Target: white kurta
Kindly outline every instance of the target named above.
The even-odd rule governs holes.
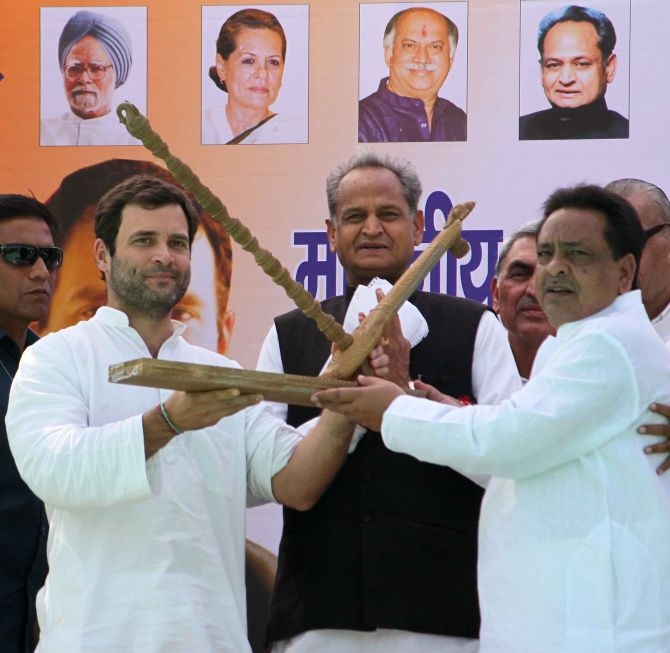
[[[665,343],[666,347],[670,348],[670,303],[657,317],[652,320],[653,327]]]
[[[244,540],[247,491],[264,500],[272,500],[271,477],[287,463],[300,436],[258,406],[241,411],[204,430],[183,433],[145,462],[141,414],[169,397],[171,391],[107,383],[108,365],[150,355],[138,333],[128,325],[126,314],[104,306],[88,321],[50,335],[26,351],[12,386],[7,421],[10,444],[22,477],[46,505],[50,523],[48,550],[50,572],[37,602],[41,633],[39,653],[168,653],[239,653],[250,650],[246,637]],[[227,358],[187,343],[179,334],[184,326],[174,321],[175,334],[162,345],[158,358],[214,365],[235,366]]]
[[[476,653],[478,649],[477,640],[388,629],[381,629],[371,632],[325,629],[309,631],[283,642],[276,643],[273,647],[273,653],[309,653],[317,651],[325,653],[370,653],[374,652],[397,653]],[[507,333],[495,316],[487,311],[482,316],[476,334],[472,366],[472,386],[475,397],[479,402],[496,403],[510,396],[512,392],[522,387],[508,341]],[[260,352],[257,370],[283,372],[283,367],[276,328],[273,324],[267,335]],[[287,412],[287,405],[274,403],[269,405],[273,413],[285,419]],[[467,475],[473,480],[482,482],[482,475]]]
[[[61,116],[43,119],[40,128],[40,146],[75,146],[134,145],[141,145],[141,141],[131,136],[124,125],[120,121],[114,109],[107,114],[98,118],[82,119],[69,111]]]
[[[248,135],[240,144],[261,144],[308,143],[308,127],[307,118],[279,113]],[[202,119],[202,144],[226,144],[235,137],[227,120],[225,105],[204,109]]]
[[[529,383],[500,406],[477,406],[458,409],[410,397],[397,398],[385,413],[382,430],[386,446],[426,461],[493,475],[483,502],[480,525],[479,592],[482,611],[481,653],[661,653],[670,647],[670,476],[655,475],[660,456],[646,456],[642,450],[646,440],[636,433],[638,425],[662,420],[646,409],[654,399],[670,404],[670,356],[648,321],[637,290],[621,296],[606,309],[586,319],[564,325],[540,347]]]

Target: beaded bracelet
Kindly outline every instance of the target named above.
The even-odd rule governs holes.
[[[176,427],[177,426],[173,423],[168,414],[165,406],[165,402],[161,402],[159,407],[160,413],[166,423],[175,435],[179,435],[183,433],[183,431]]]

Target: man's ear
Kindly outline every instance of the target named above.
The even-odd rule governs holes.
[[[414,245],[417,246],[422,242],[423,234],[424,233],[425,221],[423,211],[417,210],[414,215],[413,222],[414,233],[413,235]]]
[[[110,257],[109,253],[104,243],[100,238],[96,238],[93,248],[94,250],[94,259],[97,266],[99,270],[103,272],[107,269]]]
[[[499,291],[497,282],[497,278],[498,277],[494,276],[491,283],[491,291],[493,302],[492,308],[497,314],[499,311]]]
[[[336,234],[336,229],[331,220],[332,219],[326,219],[325,222],[327,228],[327,232],[329,244],[329,246],[331,253],[337,253],[335,236]]]
[[[607,83],[610,83],[614,81],[616,74],[617,62],[617,58],[616,54],[612,53],[609,57],[605,65],[605,72]]]
[[[392,49],[393,48],[384,47],[384,57],[386,66],[389,68],[391,67]]]
[[[633,279],[637,268],[634,256],[632,253],[628,253],[619,259],[618,263],[620,271],[619,295],[632,289]]]

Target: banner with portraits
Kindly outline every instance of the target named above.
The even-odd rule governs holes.
[[[31,193],[52,206],[65,225],[61,237],[66,256],[49,324],[39,326],[45,332],[93,314],[104,299],[104,288],[92,265],[92,210],[99,195],[125,175],[164,168],[118,121],[115,108],[122,100],[135,104],[170,147],[308,290],[320,299],[343,291],[344,275],[326,241],[326,175],[360,147],[411,160],[422,178],[426,233],[421,249],[438,232],[452,204],[474,199],[477,205],[464,226],[472,252],[459,261],[447,255],[424,282],[424,289],[490,302],[490,284],[499,247],[505,236],[523,223],[540,217],[543,200],[558,186],[583,182],[606,183],[619,177],[638,177],[669,190],[670,137],[666,125],[670,102],[666,65],[670,4],[665,0],[593,0],[588,20],[580,14],[560,15],[566,3],[560,0],[450,0],[416,3],[317,0],[246,5],[236,2],[201,3],[189,0],[99,1],[70,5],[59,1],[5,0],[0,28],[1,192]],[[224,352],[251,369],[273,317],[292,308],[291,301],[268,279],[251,258],[206,217],[194,245],[192,294],[179,308],[194,341]],[[274,550],[277,533],[253,535]]]

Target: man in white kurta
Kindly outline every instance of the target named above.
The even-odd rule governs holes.
[[[51,529],[48,547],[50,574],[37,603],[41,632],[40,650],[78,652],[179,651],[236,653],[247,650],[244,577],[245,497],[248,488],[258,500],[273,501],[270,478],[285,465],[297,441],[297,435],[256,406],[236,413],[207,428],[182,434],[145,461],[141,413],[167,399],[172,391],[108,383],[108,365],[150,355],[146,346],[123,312],[102,306],[92,319],[43,338],[38,349],[31,350],[16,377],[8,419],[12,450],[26,481],[46,503]],[[195,363],[236,366],[219,355],[187,343],[182,337],[183,325],[174,321],[174,333],[163,345],[157,358]]]
[[[481,652],[579,652],[588,653],[662,651],[661,643],[670,641],[670,593],[666,580],[670,575],[670,479],[655,475],[656,460],[645,455],[635,428],[651,419],[646,409],[653,400],[670,399],[670,359],[649,323],[636,290],[622,296],[600,314],[563,326],[540,347],[530,383],[509,400],[496,407],[455,408],[434,402],[405,397],[396,398],[384,416],[382,432],[387,447],[430,462],[449,465],[461,471],[493,474],[481,509],[479,551],[479,592],[482,611]]]
[[[151,175],[137,175],[119,184],[103,196],[96,209],[94,257],[107,283],[108,302],[93,318],[43,338],[38,349],[27,352],[15,377],[7,415],[7,432],[19,472],[34,492],[45,502],[50,523],[48,546],[49,575],[37,602],[41,635],[39,653],[242,653],[247,651],[244,573],[245,510],[248,497],[258,500],[280,500],[301,510],[313,505],[346,456],[353,427],[326,415],[305,438],[255,404],[259,397],[230,390],[179,392],[107,383],[109,365],[140,357],[235,367],[227,358],[185,342],[182,323],[170,320],[171,311],[189,286],[191,247],[198,223],[198,212],[179,188]]]
[[[120,122],[114,110],[116,89],[125,84],[131,71],[133,60],[131,37],[124,24],[112,15],[83,9],[75,12],[64,25],[58,43],[58,59],[68,111],[64,114],[43,118],[40,127],[40,146],[139,145],[139,141],[131,136]]]
[[[637,213],[645,233],[645,245],[641,258],[638,274],[638,284],[648,316],[657,332],[670,349],[670,201],[665,193],[659,186],[644,180],[632,178],[622,178],[610,182],[606,188],[622,196],[632,204]]]
[[[41,122],[40,141],[41,146],[53,146],[57,145],[84,146],[91,145],[95,146],[110,145],[141,145],[140,141],[130,135],[125,127],[119,120],[115,112],[111,112],[100,117],[84,119],[69,112],[61,116],[43,119]]]
[[[381,432],[387,447],[432,463],[446,465],[465,473],[485,473],[494,476],[487,488],[481,511],[478,576],[482,620],[480,653],[658,653],[667,649],[670,638],[670,479],[656,475],[657,460],[644,454],[636,428],[655,419],[647,408],[651,402],[670,399],[670,356],[650,324],[638,291],[629,291],[645,237],[630,205],[597,187],[555,192],[538,235],[537,299],[558,331],[540,346],[529,382],[509,399],[496,406],[459,407],[403,395],[389,383],[361,378],[362,389],[316,394],[321,405],[337,408],[356,421],[368,422],[384,410]],[[606,216],[612,205],[627,214],[625,228],[612,227]]]

